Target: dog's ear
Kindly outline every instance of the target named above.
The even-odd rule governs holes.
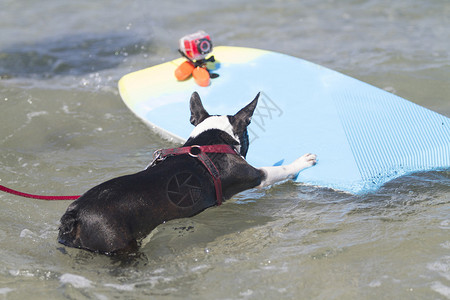
[[[245,127],[249,125],[251,121],[252,116],[254,112],[259,99],[260,93],[258,93],[253,101],[243,108],[237,113],[234,116],[235,123],[236,122],[241,124],[243,123]]]
[[[196,126],[204,120],[210,116],[209,114],[204,108],[201,101],[199,94],[196,92],[194,92],[191,97],[190,100],[190,109],[191,113],[190,122],[195,126]]]

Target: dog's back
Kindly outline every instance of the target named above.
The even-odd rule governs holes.
[[[119,177],[103,183],[91,189],[70,205],[62,217],[58,238],[59,242],[67,246],[86,249],[103,253],[110,253],[119,250],[124,251],[133,250],[138,246],[138,242],[145,237],[158,225],[164,222],[175,218],[192,216],[211,206],[216,205],[214,186],[210,177],[199,163],[193,157],[169,157],[164,163],[135,174]]]

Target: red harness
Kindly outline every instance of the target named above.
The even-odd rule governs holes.
[[[217,205],[221,205],[223,200],[222,187],[219,171],[212,161],[206,153],[217,153],[232,154],[239,155],[236,151],[232,146],[224,144],[220,144],[216,145],[208,145],[200,146],[196,145],[178,148],[165,149],[161,149],[154,152],[153,159],[152,163],[146,168],[154,166],[157,162],[165,159],[166,157],[178,155],[187,154],[200,160],[212,177],[215,186]]]

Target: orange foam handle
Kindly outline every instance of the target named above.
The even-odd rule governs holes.
[[[199,86],[205,87],[209,86],[210,82],[210,77],[209,72],[204,68],[198,67],[193,70],[192,74],[195,81]]]
[[[194,65],[190,62],[188,61],[186,61],[179,65],[175,71],[175,78],[176,76],[177,80],[182,81],[188,78],[192,73],[194,69]]]

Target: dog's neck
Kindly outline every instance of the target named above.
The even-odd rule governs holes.
[[[247,163],[242,155],[208,155],[220,172],[220,176],[222,181],[223,195],[224,199],[228,199],[233,195],[246,189],[254,187],[260,184],[261,180],[261,175],[258,170],[254,168]],[[204,145],[208,145],[225,144],[233,146],[237,151],[240,145],[236,140],[227,133],[218,129],[209,129],[194,137],[189,138],[183,146]]]

